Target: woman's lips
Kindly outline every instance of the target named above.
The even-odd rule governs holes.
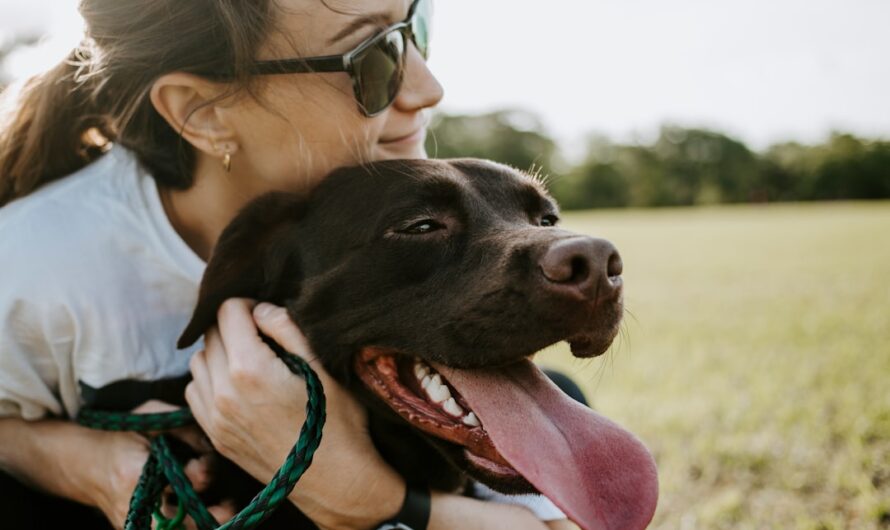
[[[381,139],[379,143],[386,145],[401,145],[414,144],[420,142],[422,142],[425,136],[425,128],[420,128],[406,135],[385,139]]]

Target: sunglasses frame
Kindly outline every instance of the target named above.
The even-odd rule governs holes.
[[[426,50],[421,50],[417,43],[414,28],[418,6],[423,2],[432,0],[415,0],[409,8],[408,16],[402,21],[391,25],[358,44],[355,48],[341,55],[335,55],[254,61],[252,69],[253,75],[272,75],[306,73],[319,73],[342,72],[348,73],[353,83],[354,93],[360,112],[367,117],[373,117],[385,111],[394,101],[403,80],[409,43],[413,42],[426,60]],[[361,58],[362,54],[395,31],[402,34],[404,49],[400,58],[401,65],[397,71],[399,76],[398,87],[386,105],[373,112],[369,112],[362,103],[363,97],[362,87],[356,67],[356,59]],[[429,24],[427,20],[427,32]]]

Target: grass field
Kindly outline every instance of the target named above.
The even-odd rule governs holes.
[[[541,354],[541,363],[567,370],[583,385],[596,408],[638,434],[652,450],[659,464],[661,496],[652,529],[890,529],[890,202],[591,212],[566,215],[564,226],[614,241],[624,257],[627,313],[623,334],[605,357],[590,361],[574,360],[561,345]]]

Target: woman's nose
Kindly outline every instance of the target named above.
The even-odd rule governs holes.
[[[434,106],[440,102],[444,94],[444,89],[429,69],[427,63],[412,42],[409,47],[405,74],[405,78],[394,102],[394,106],[399,110],[405,112],[413,112]]]

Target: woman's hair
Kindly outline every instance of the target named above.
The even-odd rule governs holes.
[[[195,152],[153,107],[149,95],[154,81],[164,74],[176,71],[232,80],[232,93],[250,88],[250,66],[261,43],[272,28],[273,0],[81,0],[80,11],[86,23],[85,40],[60,65],[27,81],[8,110],[0,116],[0,206],[28,194],[44,184],[78,170],[99,156],[108,141],[129,147],[162,185],[183,189],[191,186]]]

